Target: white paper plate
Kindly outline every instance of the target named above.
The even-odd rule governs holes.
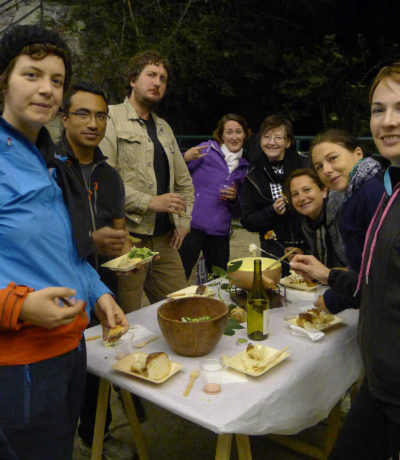
[[[244,350],[239,353],[231,357],[224,357],[223,361],[225,365],[235,370],[246,374],[252,376],[257,377],[262,375],[275,366],[289,357],[290,353],[286,351],[279,356],[276,360],[266,366],[266,367],[259,371],[250,370],[245,367],[243,363],[242,358],[246,356],[247,352],[248,351]],[[280,350],[271,347],[265,346],[265,349],[267,354],[267,358],[275,353]]]
[[[158,380],[151,379],[147,377],[137,373],[131,371],[131,367],[134,361],[135,356],[136,352],[126,356],[122,359],[114,363],[112,367],[116,370],[129,375],[152,383],[159,384],[164,382],[174,375],[184,367],[182,364],[171,361],[171,367],[170,371],[167,375],[162,378]],[[137,353],[142,353],[141,351]]]
[[[318,285],[313,286],[309,286],[304,283],[297,283],[289,278],[287,277],[281,279],[279,283],[284,286],[287,287],[300,290],[307,291],[312,291],[316,289]]]
[[[333,319],[328,323],[318,326],[318,328],[310,329],[301,328],[301,327],[297,325],[297,322],[298,316],[294,318],[290,319],[286,321],[288,324],[297,326],[298,327],[307,331],[322,331],[326,330],[343,322],[342,318],[338,317],[339,316],[334,315]]]

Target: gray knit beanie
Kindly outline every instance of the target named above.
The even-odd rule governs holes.
[[[64,89],[67,89],[69,83],[71,78],[72,69],[71,60],[71,54],[69,48],[57,32],[32,25],[20,25],[14,27],[4,34],[0,41],[0,75],[5,70],[12,59],[18,55],[24,47],[28,45],[46,43],[54,45],[62,51],[66,74],[65,76]]]

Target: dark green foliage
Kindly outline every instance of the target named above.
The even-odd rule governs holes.
[[[63,0],[59,2],[68,6],[68,15],[61,23],[51,24],[79,42],[79,54],[75,62],[75,74],[82,78],[91,79],[104,86],[108,92],[112,103],[120,102],[128,93],[125,66],[130,56],[141,50],[154,48],[168,56],[172,67],[167,94],[164,101],[157,110],[160,115],[166,117],[177,134],[210,134],[215,127],[217,121],[224,113],[235,112],[242,114],[256,131],[265,116],[279,112],[286,114],[294,121],[295,134],[310,135],[325,127],[344,127],[360,135],[368,135],[368,119],[367,88],[376,70],[368,72],[383,60],[398,57],[398,45],[389,33],[398,29],[390,26],[389,12],[379,13],[380,9],[369,0],[360,8],[353,7],[352,3],[335,0],[282,0],[278,2],[270,0]],[[380,31],[370,26],[376,23],[382,26]],[[373,11],[368,19],[367,11]],[[362,12],[363,20],[358,19]]]
[[[228,318],[224,334],[225,335],[233,336],[235,334],[235,330],[240,329],[244,329],[244,325],[243,327],[237,320],[230,318]]]
[[[238,261],[231,262],[228,267],[227,269],[227,273],[231,273],[237,271],[242,265],[243,261],[241,260],[236,260]]]

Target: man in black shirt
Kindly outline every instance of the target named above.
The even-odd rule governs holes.
[[[119,279],[120,304],[126,312],[141,308],[143,286],[151,303],[162,300],[168,293],[186,287],[186,278],[178,251],[185,237],[189,231],[193,201],[193,190],[192,181],[170,126],[152,111],[165,94],[168,76],[168,62],[155,51],[146,51],[133,57],[130,63],[129,81],[130,95],[122,104],[110,106],[110,119],[101,148],[108,158],[108,162],[117,169],[123,179],[126,191],[125,212],[128,232],[141,239],[141,245],[160,253],[160,259],[130,279],[125,277]]]
[[[70,206],[79,214],[81,225],[89,228],[93,242],[93,250],[88,256],[88,260],[98,272],[102,280],[112,291],[117,292],[117,278],[114,272],[101,267],[102,263],[129,251],[132,245],[127,238],[128,233],[125,229],[124,204],[125,193],[123,183],[117,171],[108,164],[98,145],[104,136],[108,115],[108,104],[103,90],[96,85],[85,82],[74,84],[68,100],[64,106],[63,115],[64,132],[57,146],[58,160],[65,163],[58,173],[63,175],[64,184],[60,184],[63,189],[66,181],[70,192]],[[96,410],[99,380],[97,376],[87,373],[85,393],[81,411],[78,432],[82,441],[81,450],[86,452],[92,444]],[[111,410],[108,406],[106,425],[106,432],[111,422]],[[74,237],[81,239],[78,234]]]

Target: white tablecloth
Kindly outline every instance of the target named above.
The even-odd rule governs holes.
[[[172,351],[163,338],[149,344],[141,351],[147,352],[166,351],[172,360],[184,364],[184,369],[163,384],[156,385],[114,371],[111,367],[119,348],[109,349],[104,346],[101,339],[87,342],[88,370],[164,408],[217,433],[237,433],[253,435],[269,434],[294,434],[325,419],[332,408],[362,373],[362,364],[356,340],[358,311],[348,310],[341,313],[344,324],[328,332],[321,342],[312,342],[306,337],[293,336],[283,319],[283,309],[272,309],[270,313],[270,332],[268,340],[259,343],[278,348],[289,346],[290,357],[286,360],[260,377],[249,377],[247,382],[224,384],[221,394],[209,396],[203,392],[201,377],[197,379],[189,396],[182,396],[192,370],[199,367],[200,361],[206,357],[190,358],[178,355]],[[127,315],[132,324],[140,324],[156,334],[160,334],[156,312],[161,302]],[[239,337],[246,337],[246,329],[236,331],[235,336],[224,336],[207,358],[224,355],[231,356],[242,350],[235,344]],[[299,307],[312,303],[313,294],[288,289],[288,298],[299,301]],[[98,334],[101,329],[97,326],[86,331],[86,336]]]

